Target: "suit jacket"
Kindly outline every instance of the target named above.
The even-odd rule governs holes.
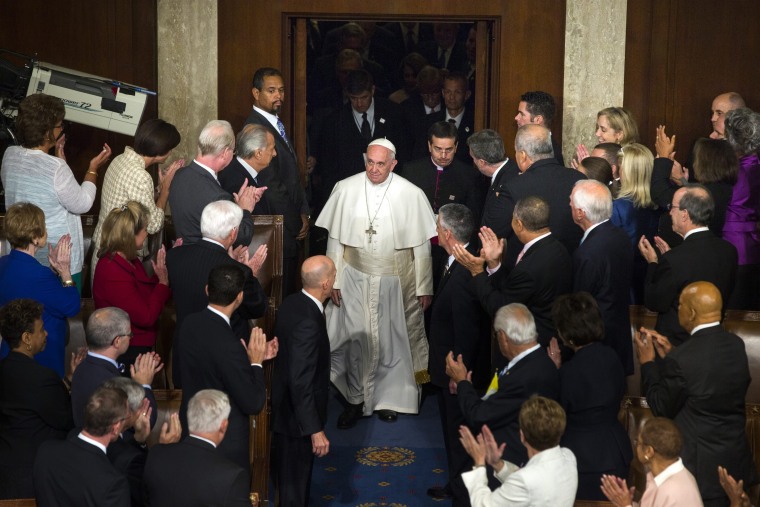
[[[540,160],[531,165],[526,171],[511,181],[507,189],[507,216],[510,224],[515,205],[520,199],[530,196],[537,196],[543,199],[549,204],[550,210],[549,227],[571,255],[578,245],[582,236],[582,230],[573,222],[569,202],[569,197],[575,182],[586,178],[583,174],[560,165],[554,158]],[[508,265],[514,264],[523,246],[521,242],[515,237],[510,225],[507,237],[506,256]]]
[[[551,309],[556,297],[571,291],[573,274],[572,261],[565,248],[553,234],[538,241],[525,253],[520,262],[511,269],[504,262],[498,271],[490,276],[484,272],[473,278],[471,282],[483,306],[492,318],[501,306],[516,302],[526,305],[534,316],[539,337],[539,342],[546,347],[549,341],[556,333],[551,316]]]
[[[172,507],[176,506],[199,507],[212,505],[222,507],[251,507],[248,499],[250,479],[244,470],[228,459],[210,444],[194,437],[188,437],[180,443],[154,446],[150,451],[145,468],[145,486],[146,504],[155,507]]]
[[[557,446],[535,454],[522,469],[511,463],[507,462],[497,477],[503,484],[492,492],[488,485],[485,468],[483,467],[464,473],[462,477],[470,494],[470,500],[473,507],[490,506],[494,507],[539,506],[570,507],[574,505],[578,480],[575,458],[571,450]]]
[[[660,258],[658,263],[650,263],[646,272],[644,301],[648,308],[659,313],[655,330],[669,338],[673,345],[678,345],[689,339],[689,335],[678,323],[678,302],[680,293],[685,286],[695,281],[707,281],[713,283],[720,290],[723,301],[723,313],[735,284],[736,272],[738,259],[735,247],[726,241],[716,237],[710,231],[694,232],[680,245],[670,250]]]
[[[121,376],[121,372],[110,362],[88,354],[75,371],[72,379],[71,394],[71,401],[74,424],[76,428],[83,428],[85,408],[90,396],[106,381],[115,377]],[[151,388],[145,388],[145,394],[153,409],[151,415],[151,427],[156,423],[158,411],[156,401]]]
[[[147,457],[147,449],[143,448],[136,443],[131,435],[123,435],[108,446],[107,451],[108,458],[114,467],[127,478],[130,491],[130,498],[132,507],[139,507],[144,505],[143,496],[143,484],[144,470]]]
[[[554,157],[556,161],[557,161],[559,165],[565,166],[564,160],[562,152],[562,145],[558,141],[556,137],[552,133],[551,140],[554,153]]]
[[[275,364],[275,378],[272,384],[272,393],[273,431],[293,437],[307,437],[324,429],[327,417],[328,388],[330,379],[330,347],[324,316],[315,303],[302,292],[297,292],[285,299],[279,308],[274,334],[278,337],[280,345]]]
[[[600,309],[605,329],[604,343],[615,350],[622,364],[626,375],[633,375],[633,353],[630,332],[629,300],[632,277],[633,253],[628,237],[623,230],[606,221],[591,230],[586,238],[573,255],[574,272],[573,281],[573,292],[586,291],[594,297]]]
[[[503,459],[521,466],[527,461],[527,451],[520,441],[518,417],[521,406],[531,395],[536,394],[559,401],[560,387],[559,372],[544,348],[540,347],[524,357],[505,373],[500,376],[497,391],[487,399],[483,400],[470,382],[462,381],[458,383],[457,390],[461,410],[471,430],[478,434],[484,423],[488,425],[498,443],[507,443]]]
[[[472,211],[474,219],[481,216],[485,196],[484,195],[481,175],[472,165],[468,166],[455,158],[441,173],[439,178],[437,168],[429,155],[405,164],[400,174],[418,187],[423,190],[435,214],[442,205],[453,203],[464,204]]]
[[[261,187],[268,187],[254,209],[253,215],[282,215],[284,220],[283,243],[283,257],[295,257],[297,253],[297,237],[302,226],[301,214],[300,209],[289,193],[289,189],[277,175],[271,171],[275,168],[271,166],[258,173],[257,183],[235,156],[230,163],[219,175],[219,179],[223,188],[229,192],[237,192],[245,180],[250,186]],[[273,161],[280,157],[276,156]]]
[[[290,203],[299,213],[308,214],[309,208],[302,183],[296,155],[292,138],[287,142],[282,137],[277,129],[262,115],[253,108],[246,120],[246,124],[254,124],[264,126],[274,137],[277,156],[273,158],[267,171],[262,171],[260,183],[264,186],[271,186],[281,185],[286,191]]]
[[[233,196],[222,188],[218,181],[194,161],[186,167],[178,171],[172,181],[169,201],[177,237],[183,238],[185,244],[196,243],[202,240],[200,222],[203,209],[207,204],[220,200],[226,200],[233,201]],[[240,224],[236,245],[249,245],[253,236],[253,223],[251,213],[243,209],[243,217]]]
[[[464,113],[457,128],[457,147],[456,157],[467,165],[472,165],[473,161],[469,154],[469,149],[467,144],[467,140],[471,135],[475,133],[474,122],[474,109],[465,105]],[[439,112],[428,115],[428,127],[436,122],[442,121],[446,121],[447,113],[445,103],[442,102],[442,106]]]
[[[40,444],[48,440],[62,440],[73,426],[70,398],[60,378],[52,369],[43,366],[23,354],[13,351],[0,363],[0,493],[0,498],[27,498],[35,496],[31,478],[33,462]]]
[[[75,435],[66,440],[45,442],[41,445],[34,465],[33,478],[36,494],[37,505],[41,507],[53,506],[122,507],[130,507],[130,493],[126,477],[114,468],[103,451],[94,445],[86,442]]]
[[[718,325],[697,331],[690,339],[672,350],[662,361],[650,362],[641,365],[641,374],[647,401],[655,415],[674,419],[682,433],[683,441],[681,456],[685,465],[696,478],[702,497],[706,499],[725,497],[716,472],[718,465],[724,466],[737,481],[742,480],[748,485],[756,484],[758,479],[745,432],[745,397],[750,381],[748,361],[743,340]]]
[[[419,43],[417,51],[433,66],[446,69],[453,72],[460,72],[465,73],[468,69],[468,62],[466,49],[462,43],[458,41],[450,48],[451,54],[443,68],[438,65],[439,55],[438,57],[439,48],[438,44],[434,41]]]
[[[353,111],[350,103],[346,103],[343,107],[334,111],[325,121],[325,126],[317,146],[317,155],[318,165],[314,174],[316,201],[322,204],[326,202],[336,182],[365,170],[364,156],[369,142],[362,137],[353,115]],[[386,99],[374,97],[374,124],[373,139],[386,138],[392,142],[397,149],[396,158],[399,162],[396,171],[408,158],[408,139],[398,106]]]
[[[267,297],[258,281],[252,274],[250,268],[231,258],[221,245],[203,240],[198,243],[170,249],[167,253],[166,260],[171,288],[173,288],[176,311],[176,327],[172,352],[173,356],[173,380],[177,388],[181,386],[180,365],[177,360],[180,348],[180,338],[179,331],[184,320],[190,314],[201,311],[207,306],[208,300],[205,289],[211,270],[220,265],[228,264],[240,266],[246,274],[243,289],[244,294],[243,303],[232,315],[231,323],[235,336],[248,340],[250,333],[249,319],[255,319],[264,315],[267,305]]]
[[[507,197],[507,192],[509,181],[513,178],[520,175],[519,169],[516,163],[513,159],[508,159],[496,175],[495,179],[491,182],[485,199],[481,221],[481,226],[486,226],[492,229],[498,238],[505,238],[512,233],[511,226],[511,215],[513,208],[509,203]]]
[[[207,308],[185,318],[179,331],[182,346],[179,353],[179,361],[181,365],[181,381],[183,392],[180,415],[184,432],[187,432],[187,408],[189,400],[199,391],[205,389],[216,389],[227,393],[230,399],[231,409],[228,429],[224,440],[219,447],[219,452],[245,470],[250,471],[249,451],[249,416],[259,414],[266,400],[266,391],[262,367],[250,365],[246,351],[241,345],[238,338],[224,319]]]
[[[428,370],[433,384],[439,387],[448,389],[449,379],[445,372],[445,357],[451,350],[455,357],[462,353],[464,363],[473,373],[473,384],[478,387],[488,383],[490,370],[490,349],[491,321],[470,285],[471,276],[468,270],[454,260],[446,273],[442,278],[435,293],[431,312],[429,338],[430,345]]]

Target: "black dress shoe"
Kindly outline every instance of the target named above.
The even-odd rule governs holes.
[[[338,419],[337,424],[337,429],[347,429],[352,428],[363,414],[363,403],[357,404],[350,404],[350,402]]]
[[[378,417],[381,421],[391,423],[397,421],[397,412],[390,410],[384,410],[378,410]]]
[[[432,487],[427,490],[427,495],[435,499],[449,499],[453,497],[453,493],[448,485],[443,487]]]

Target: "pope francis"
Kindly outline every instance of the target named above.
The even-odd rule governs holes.
[[[376,139],[369,144],[366,155],[366,171],[347,178],[337,183],[315,224],[328,230],[327,254],[336,265],[337,273],[331,302],[325,311],[331,346],[331,380],[347,400],[348,406],[338,420],[338,427],[344,429],[354,426],[359,417],[377,412],[381,420],[394,422],[398,412],[418,413],[420,384],[429,381],[427,372],[428,352],[423,313],[431,303],[432,285],[430,238],[436,236],[436,222],[427,198],[419,188],[392,172],[396,165],[394,145],[386,139]]]

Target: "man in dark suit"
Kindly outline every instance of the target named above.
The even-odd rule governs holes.
[[[441,69],[446,69],[451,72],[465,72],[467,69],[467,54],[464,45],[457,40],[459,29],[459,23],[435,23],[433,26],[433,41],[420,44],[417,51],[425,57],[427,61]]]
[[[72,380],[71,394],[72,410],[75,427],[82,428],[84,424],[85,409],[91,394],[107,380],[125,374],[123,367],[116,359],[127,351],[132,334],[129,316],[123,310],[113,307],[106,307],[94,311],[87,322],[86,337],[88,349],[87,356],[75,370]],[[157,416],[157,405],[151,387],[154,375],[163,368],[160,356],[153,352],[138,355],[129,373],[132,379],[142,386],[152,408],[151,425],[155,424]]]
[[[230,324],[230,319],[234,311],[242,305],[244,297],[245,268],[236,265],[222,264],[211,270],[207,283],[208,307],[185,318],[179,330],[179,335],[182,345],[179,353],[180,371],[183,393],[180,415],[183,427],[187,427],[188,401],[199,391],[206,389],[218,389],[229,394],[232,407],[225,441],[219,446],[220,453],[250,473],[249,447],[250,415],[257,415],[264,406],[266,395],[262,364],[265,359],[270,359],[276,355],[277,347],[276,337],[267,345],[265,335],[260,328],[253,328],[247,346],[241,346],[245,341],[235,335]]]
[[[301,275],[303,290],[286,298],[279,308],[275,332],[282,346],[276,360],[272,392],[273,436],[275,484],[279,494],[280,505],[284,507],[305,506],[309,504],[309,494],[314,457],[323,457],[328,453],[330,444],[324,430],[327,417],[328,390],[330,379],[330,345],[325,322],[323,302],[330,297],[337,270],[332,262],[327,256],[315,256],[307,259],[302,266]]]
[[[94,392],[87,402],[84,415],[84,426],[79,434],[63,441],[51,440],[41,444],[34,464],[33,477],[37,506],[44,506],[130,507],[130,492],[126,477],[113,467],[106,456],[107,447],[121,434],[128,412],[127,395],[119,389],[101,387]]]
[[[492,229],[498,238],[506,238],[511,229],[511,209],[507,201],[507,186],[510,180],[521,173],[514,159],[507,158],[502,137],[495,130],[485,129],[474,134],[467,139],[467,145],[474,165],[487,180],[488,190],[486,195],[480,225]]]
[[[154,446],[151,450],[145,466],[145,504],[159,507],[170,506],[213,505],[223,507],[249,507],[250,474],[223,455],[218,449],[228,430],[231,407],[229,397],[219,390],[207,389],[196,392],[187,405],[187,415],[189,434],[181,443]]]
[[[428,155],[428,140],[427,135],[434,113],[438,113],[442,107],[442,97],[441,93],[443,82],[440,70],[427,64],[419,72],[417,78],[417,93],[412,94],[409,98],[401,103],[400,107],[403,120],[409,134],[413,140],[410,159],[416,159]],[[466,149],[466,145],[462,145],[460,149]]]
[[[198,143],[198,154],[191,164],[176,173],[172,181],[169,200],[172,212],[172,217],[177,236],[187,244],[199,242],[202,237],[200,224],[202,211],[208,203],[220,200],[234,201],[245,211],[239,227],[238,244],[248,246],[253,236],[253,223],[251,213],[255,204],[255,188],[244,185],[239,188],[236,193],[230,194],[220,186],[217,176],[231,161],[235,150],[235,137],[229,122],[219,120],[213,120],[206,125],[201,132]]]
[[[633,259],[633,253],[628,236],[623,230],[611,224],[609,220],[612,213],[612,196],[607,186],[595,180],[578,180],[570,196],[570,204],[573,220],[585,232],[580,245],[573,255],[574,272],[573,277],[573,292],[586,291],[594,297],[599,307],[604,324],[605,333],[603,343],[615,350],[620,358],[625,374],[630,375],[634,373],[632,343],[630,339],[630,325],[629,306]]]
[[[299,207],[295,205],[289,194],[289,190],[279,177],[267,178],[274,168],[274,161],[279,157],[275,147],[276,143],[275,136],[270,129],[258,124],[246,124],[238,134],[236,140],[237,155],[219,176],[222,187],[229,191],[239,187],[245,182],[257,188],[257,202],[253,212],[254,215],[282,215],[284,220],[283,243],[283,291],[286,296],[296,290],[296,276],[299,253],[299,242],[303,237],[303,222]]]
[[[542,91],[530,91],[525,93],[521,96],[515,120],[518,128],[530,123],[541,125],[550,130],[556,107],[554,99],[550,94]],[[551,135],[551,141],[554,152],[554,158],[560,165],[565,166],[561,145],[557,140],[556,136]]]
[[[639,243],[639,250],[648,263],[645,285],[644,303],[649,309],[658,312],[656,330],[667,337],[675,345],[679,345],[690,338],[678,321],[678,298],[681,291],[687,284],[697,281],[706,281],[715,285],[720,290],[724,307],[734,288],[738,259],[737,251],[732,244],[715,236],[708,228],[714,209],[714,202],[708,191],[700,185],[691,184],[679,189],[674,195],[669,207],[674,231],[684,238],[683,244],[671,249],[662,239],[656,238],[657,247],[664,254],[659,258],[648,240],[643,236]]]
[[[512,227],[518,240],[525,245],[518,257],[516,264],[510,269],[506,263],[501,261],[505,240],[499,238],[488,228],[481,228],[480,238],[483,246],[481,257],[475,257],[459,246],[454,246],[453,251],[457,261],[466,267],[474,277],[471,282],[485,310],[492,316],[504,305],[516,302],[526,305],[534,316],[538,330],[538,341],[545,347],[556,333],[551,316],[551,309],[556,297],[571,291],[573,272],[571,257],[549,228],[549,208],[546,202],[537,197],[527,197],[520,200],[515,207],[512,219]],[[484,272],[484,261],[488,269]]]
[[[431,122],[444,121],[453,123],[457,129],[457,141],[459,146],[465,146],[469,137],[474,133],[474,109],[466,105],[471,94],[466,76],[458,71],[447,75],[443,81],[442,95],[445,106],[437,113],[430,116]],[[467,165],[473,162],[468,150],[462,150],[457,152],[456,156]]]
[[[397,148],[396,155],[400,167],[408,158],[408,137],[402,121],[398,105],[385,99],[374,97],[375,88],[372,76],[365,70],[351,71],[347,77],[345,90],[349,100],[343,107],[333,112],[325,121],[325,126],[317,143],[317,167],[313,175],[319,184],[315,191],[317,195],[317,209],[321,207],[330,195],[335,183],[362,171],[365,163],[364,158],[369,142],[378,138],[387,138]]]
[[[518,129],[515,141],[516,162],[522,174],[512,180],[507,190],[507,217],[511,215],[516,202],[527,196],[538,196],[548,203],[551,211],[549,227],[571,255],[575,251],[582,235],[580,229],[574,225],[568,204],[568,200],[575,182],[586,177],[581,173],[567,168],[557,163],[552,146],[551,134],[547,128],[536,124],[526,124]],[[507,247],[506,258],[508,263],[514,263],[523,245],[510,231],[506,237]]]
[[[198,243],[169,249],[166,261],[171,286],[173,290],[176,312],[176,327],[172,350],[173,381],[176,388],[181,387],[181,365],[178,359],[181,346],[179,331],[185,318],[189,315],[201,311],[206,307],[208,300],[205,289],[211,269],[221,265],[234,265],[244,269],[243,301],[231,318],[232,331],[238,339],[247,339],[250,333],[249,320],[261,317],[266,311],[267,297],[255,276],[264,260],[266,252],[261,248],[249,259],[247,248],[242,255],[234,254],[235,258],[231,257],[227,250],[235,243],[242,214],[238,206],[228,201],[217,201],[206,206],[202,212],[201,227],[204,239]]]
[[[467,365],[461,360],[461,356],[456,358],[450,353],[446,360],[446,372],[456,385],[457,396],[462,413],[471,431],[477,431],[487,424],[494,436],[496,442],[506,443],[503,459],[522,467],[528,460],[526,449],[520,443],[518,415],[523,402],[535,394],[557,400],[560,393],[559,372],[544,348],[536,341],[537,337],[535,323],[529,310],[523,304],[513,303],[498,310],[493,326],[497,332],[500,351],[509,362],[498,374],[497,386],[493,386],[482,398],[468,379]]]
[[[647,402],[655,415],[673,419],[683,435],[683,446],[680,454],[686,467],[695,476],[705,506],[727,506],[729,501],[718,479],[717,468],[722,465],[738,481],[743,481],[746,489],[759,482],[745,430],[745,399],[750,380],[749,365],[744,343],[741,338],[724,330],[721,325],[723,300],[719,289],[710,282],[699,281],[688,285],[680,292],[678,314],[680,326],[690,335],[690,339],[678,347],[672,348],[667,338],[651,330],[642,328],[635,340]],[[655,362],[655,349],[662,360]]]
[[[260,177],[260,183],[275,190],[279,194],[284,190],[287,194],[288,206],[291,212],[300,213],[300,225],[295,236],[296,241],[304,240],[309,230],[309,204],[306,198],[293,142],[286,134],[284,125],[278,115],[285,100],[285,89],[281,73],[276,69],[264,67],[259,69],[254,73],[251,92],[254,100],[254,106],[245,123],[259,125],[266,128],[273,136],[275,143],[276,157],[271,159],[269,170],[262,173]],[[293,246],[286,243],[285,260],[291,264],[284,268],[288,275],[283,280],[284,295],[296,290],[294,284],[297,273],[297,255],[292,252]],[[290,223],[286,223],[290,235],[298,226],[290,213],[286,217]],[[278,199],[285,199],[285,195],[277,195]]]
[[[431,383],[438,389],[439,407],[448,463],[448,481],[445,487],[430,487],[427,494],[435,498],[446,498],[452,495],[451,483],[457,480],[469,462],[467,454],[459,441],[458,428],[465,423],[455,394],[451,392],[449,379],[445,372],[446,356],[452,351],[455,357],[460,355],[473,372],[473,383],[477,389],[484,389],[488,384],[490,369],[490,319],[481,306],[477,297],[470,289],[470,273],[456,261],[451,253],[453,245],[458,244],[467,248],[475,226],[472,212],[463,204],[446,204],[439,209],[437,227],[439,245],[447,254],[442,275],[433,299],[429,337],[430,346],[428,371],[431,377]],[[455,504],[461,503],[463,499],[457,498]]]

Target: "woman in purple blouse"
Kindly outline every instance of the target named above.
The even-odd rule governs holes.
[[[738,178],[733,190],[727,209],[723,229],[723,237],[737,248],[739,264],[735,289],[728,303],[728,309],[753,310],[760,310],[760,231],[758,227],[760,219],[760,160],[758,152],[760,151],[760,114],[747,108],[741,108],[726,113],[725,132],[726,138],[739,158]]]

